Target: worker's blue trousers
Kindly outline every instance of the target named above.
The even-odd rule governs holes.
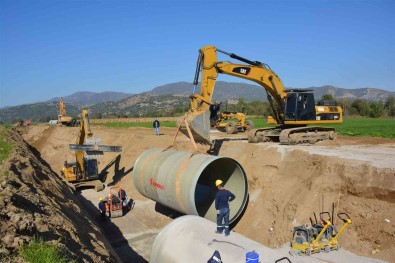
[[[225,231],[225,235],[229,235],[230,230],[229,227],[229,215],[230,211],[229,208],[223,208],[218,210],[221,212],[218,214],[217,215],[217,233],[222,233],[224,229]],[[223,219],[224,221],[224,226],[222,223]]]

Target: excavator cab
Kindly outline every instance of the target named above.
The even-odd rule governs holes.
[[[312,91],[302,90],[286,90],[287,94],[285,106],[285,110],[284,114],[285,120],[316,120],[315,105],[314,96]]]

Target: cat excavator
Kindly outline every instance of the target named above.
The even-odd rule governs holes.
[[[98,156],[103,154],[103,152],[121,152],[123,147],[117,146],[108,146],[99,144],[100,140],[94,138],[90,127],[89,120],[88,110],[83,109],[81,114],[80,129],[76,140],[76,144],[70,144],[68,149],[74,150],[76,161],[70,163],[66,161],[61,169],[61,173],[65,181],[74,189],[89,187],[94,187],[96,191],[100,191],[104,189],[104,186],[100,179],[100,175],[98,171],[98,160],[93,156]]]
[[[265,91],[272,110],[272,122],[279,125],[274,127],[255,129],[250,129],[247,140],[251,143],[270,141],[275,141],[285,145],[296,144],[313,143],[324,140],[332,140],[336,138],[336,133],[335,129],[330,127],[308,126],[309,125],[342,123],[342,106],[316,105],[312,90],[292,89],[286,90],[277,74],[266,64],[258,61],[252,61],[232,53],[225,52],[213,46],[205,46],[199,50],[199,54],[195,73],[193,94],[190,97],[191,105],[190,109],[183,118],[178,120],[179,127],[184,134],[199,143],[206,144],[212,144],[210,137],[210,107],[218,74],[225,74],[252,81],[262,86]],[[229,62],[218,61],[217,52],[227,55],[232,58],[243,62],[247,64],[237,64]],[[200,85],[200,93],[195,93],[199,80],[199,74],[201,74]]]
[[[67,116],[65,103],[64,102],[62,98],[63,97],[60,97],[59,102],[59,110],[58,119],[58,123],[67,126],[78,126],[78,120],[72,117],[68,116]]]

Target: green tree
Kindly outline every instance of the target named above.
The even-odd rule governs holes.
[[[385,104],[384,103],[384,108],[388,116],[393,117],[395,116],[395,97],[393,96],[391,96],[387,98]]]
[[[384,115],[384,106],[383,102],[370,102],[369,104],[368,115],[369,117],[374,118],[378,118]]]
[[[353,101],[351,105],[352,108],[355,109],[356,113],[357,113],[362,116],[368,116],[369,112],[369,106],[367,102],[363,100],[359,99],[357,99]]]
[[[322,100],[335,101],[335,99],[332,94],[324,94],[321,99]]]

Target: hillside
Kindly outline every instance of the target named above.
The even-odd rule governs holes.
[[[62,98],[65,103],[77,105],[90,105],[103,102],[110,101],[114,101],[126,98],[131,96],[134,95],[130,93],[114,92],[104,92],[98,93],[86,91],[82,91],[80,92],[76,92],[71,95],[63,97]],[[54,101],[58,102],[60,97],[56,97],[49,100],[50,101]]]
[[[215,91],[213,97],[214,100],[223,101],[234,99],[238,99],[241,97],[245,98],[247,101],[258,100],[266,100],[266,94],[260,86],[244,83],[236,83],[232,82],[216,81]],[[173,95],[178,94],[189,95],[193,93],[193,84],[185,82],[178,82],[157,87],[148,93],[152,94],[167,95]],[[199,87],[198,85],[196,92],[199,92]]]
[[[333,95],[333,97],[341,99],[352,99],[350,100],[359,99],[370,101],[384,101],[390,96],[395,96],[395,92],[392,92],[380,89],[372,88],[349,89],[341,88],[334,87],[334,86],[327,85],[320,87],[314,87],[306,88],[314,91],[315,98],[321,98],[324,94],[329,94]]]
[[[160,111],[164,113],[168,113],[178,108],[186,108],[189,104],[189,100],[186,95],[162,95],[147,93],[142,93],[144,94],[135,95],[128,98],[117,101],[111,102],[106,102],[93,105],[88,108],[93,112],[92,116],[100,117],[115,116],[125,116],[139,117],[146,116],[148,113],[153,112]]]
[[[193,87],[192,83],[182,82],[178,82],[157,87],[150,91],[134,95],[125,93],[111,92],[96,93],[92,92],[78,92],[63,98],[66,103],[67,112],[69,116],[77,117],[83,107],[88,108],[94,118],[123,116],[136,117],[145,116],[153,112],[173,113],[176,109],[186,111],[189,106],[189,101],[188,96],[193,93]],[[46,122],[52,119],[56,119],[58,114],[58,98],[53,98],[51,101],[39,103],[22,105],[0,109],[0,122],[9,123],[14,123],[20,118],[25,119],[29,119],[36,122]],[[383,101],[390,96],[395,96],[395,92],[372,88],[356,89],[345,89],[327,85],[320,87],[311,87],[306,89],[313,90],[316,100],[320,99],[324,94],[332,94],[335,98],[348,100],[361,99],[371,101]],[[259,86],[250,84],[219,81],[216,84],[213,100],[218,101],[226,101],[242,97],[247,101],[259,100],[260,101],[267,101],[265,90]],[[198,86],[196,92],[200,92]]]
[[[30,104],[26,104],[18,106],[3,108],[5,109],[0,109],[0,123],[15,123],[20,117],[24,120],[28,119],[33,121],[40,122],[47,122],[52,119],[57,119],[59,112],[59,101],[52,101],[50,102],[46,102]],[[81,106],[78,105],[66,104],[67,111],[67,115],[75,117],[81,113]]]

